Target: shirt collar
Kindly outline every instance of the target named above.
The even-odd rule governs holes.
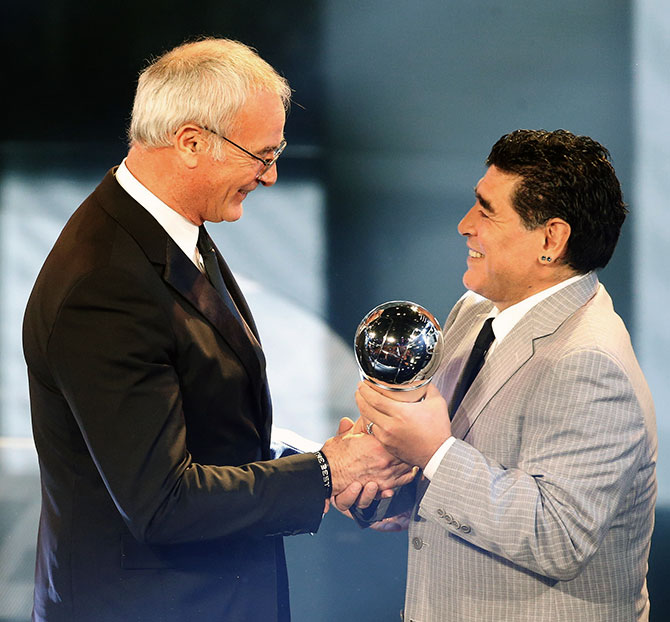
[[[128,169],[125,158],[116,170],[116,180],[127,193],[154,217],[172,239],[195,265],[199,267],[199,255],[196,249],[199,229],[196,225],[171,208],[137,180]]]
[[[567,279],[555,285],[529,297],[501,311],[494,307],[487,317],[494,317],[492,327],[495,337],[494,346],[503,340],[520,320],[535,306],[543,300],[571,284],[576,282],[589,275],[580,274]]]

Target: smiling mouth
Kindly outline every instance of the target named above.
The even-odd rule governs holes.
[[[469,257],[478,258],[483,258],[484,256],[483,254],[472,249],[468,249],[468,255]]]

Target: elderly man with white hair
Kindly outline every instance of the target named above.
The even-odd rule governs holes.
[[[289,621],[288,586],[282,536],[317,531],[331,494],[357,495],[364,484],[389,490],[413,478],[410,469],[387,453],[373,436],[348,432],[328,440],[319,452],[299,453],[271,443],[271,408],[262,349],[253,319],[236,282],[202,223],[239,220],[246,196],[260,185],[271,186],[277,179],[276,161],[285,148],[284,125],[290,90],[285,80],[250,48],[231,40],[207,39],[178,47],[155,60],[140,75],[131,122],[129,153],[73,214],[46,261],[27,305],[24,327],[24,349],[28,366],[34,434],[40,462],[43,499],[38,546],[33,620],[51,622]]]

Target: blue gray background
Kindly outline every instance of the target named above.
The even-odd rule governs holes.
[[[500,135],[516,128],[564,128],[593,137],[609,147],[631,212],[612,263],[601,275],[629,329],[656,401],[660,440],[659,501],[649,574],[653,621],[670,619],[670,603],[661,582],[670,544],[670,469],[663,457],[670,421],[667,413],[670,331],[662,321],[670,303],[665,254],[670,243],[665,215],[670,175],[669,117],[670,8],[664,0],[417,0],[413,1],[279,0],[262,3],[211,0],[92,3],[81,0],[34,0],[28,3],[4,2],[0,8],[0,39],[4,54],[0,141],[0,566],[0,622],[25,622],[29,617],[39,492],[20,342],[21,314],[37,270],[67,217],[125,152],[124,137],[137,73],[149,57],[200,34],[233,37],[256,47],[291,83],[296,93],[286,132],[289,146],[279,165],[280,183],[249,196],[241,222],[210,229],[242,284],[257,317],[267,352],[277,423],[320,441],[333,432],[340,415],[355,416],[352,396],[357,378],[350,345],[357,323],[370,308],[389,299],[406,298],[421,303],[442,319],[461,293],[466,248],[455,227],[472,202],[472,189],[483,173],[485,156]],[[287,539],[294,620],[397,620],[403,599],[407,536],[361,531],[332,511],[317,535]]]

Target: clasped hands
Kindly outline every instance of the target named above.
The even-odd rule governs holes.
[[[360,382],[356,394],[356,401],[361,417],[354,423],[350,418],[343,418],[340,422],[337,435],[326,442],[322,449],[330,464],[333,484],[333,504],[345,514],[354,503],[360,510],[368,507],[375,499],[392,497],[394,489],[410,483],[416,475],[419,469],[423,469],[435,452],[451,434],[450,421],[445,400],[433,385],[429,385],[422,401],[410,403],[398,401],[389,396],[389,392],[365,382]]]

